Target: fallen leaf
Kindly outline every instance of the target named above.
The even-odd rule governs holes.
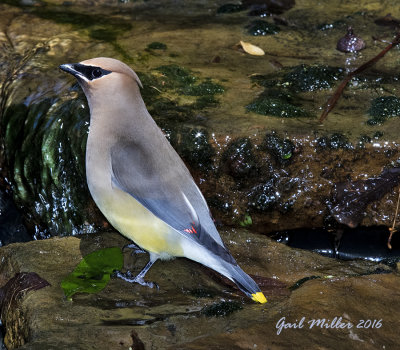
[[[252,55],[260,56],[265,55],[265,52],[259,47],[247,42],[240,41],[240,43],[244,51],[249,54]]]
[[[353,228],[357,227],[362,220],[366,208],[369,203],[379,200],[387,193],[400,183],[400,167],[384,170],[378,177],[369,179],[362,181],[347,182],[335,184],[333,200],[332,206],[330,210],[332,214],[338,222]]]
[[[121,249],[117,247],[112,247],[99,250],[86,255],[71,274],[65,277],[61,283],[61,286],[67,298],[70,300],[74,294],[78,292],[91,293],[99,293],[107,284],[109,282],[111,273],[116,270],[120,270],[123,266],[123,257]]]

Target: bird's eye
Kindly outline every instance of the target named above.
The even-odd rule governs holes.
[[[92,76],[94,79],[98,78],[102,76],[102,72],[100,68],[95,68],[92,72]]]

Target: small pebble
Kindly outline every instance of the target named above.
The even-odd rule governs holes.
[[[348,27],[347,33],[344,37],[340,38],[337,44],[337,50],[341,51],[342,52],[354,52],[359,51],[365,48],[366,46],[364,40],[354,34],[353,31],[352,27]]]

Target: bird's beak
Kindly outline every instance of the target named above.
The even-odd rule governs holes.
[[[72,75],[77,78],[79,77],[77,76],[81,74],[79,72],[75,70],[74,65],[76,64],[63,64],[59,66],[60,69]]]

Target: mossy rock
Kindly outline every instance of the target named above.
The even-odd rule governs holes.
[[[213,159],[215,152],[212,146],[210,145],[209,140],[208,132],[206,130],[198,128],[191,129],[187,128],[183,128],[180,132],[180,137],[181,141],[176,147],[178,152],[182,157],[188,163],[191,168],[198,169],[208,170],[212,168]]]
[[[36,238],[45,238],[51,235],[68,235],[91,231],[95,228],[85,223],[88,217],[87,206],[90,197],[86,182],[84,162],[89,116],[89,110],[83,93],[79,93],[79,98],[63,101],[58,98],[48,98],[26,107],[22,105],[12,105],[7,109],[3,123],[6,127],[5,138],[6,149],[10,150],[7,155],[8,164],[12,178],[14,194],[14,199],[18,205],[25,207],[31,217],[31,221],[37,223]],[[77,90],[77,84],[70,90]]]
[[[262,148],[269,152],[273,157],[277,163],[282,164],[280,165],[286,164],[292,160],[294,152],[295,146],[293,142],[288,139],[284,139],[280,137],[274,132],[273,132],[266,135],[262,144]]]
[[[252,174],[256,167],[256,159],[253,150],[253,146],[249,138],[240,138],[231,142],[228,146],[222,157],[222,160],[227,169],[227,172],[232,176],[239,179],[247,177]]]

